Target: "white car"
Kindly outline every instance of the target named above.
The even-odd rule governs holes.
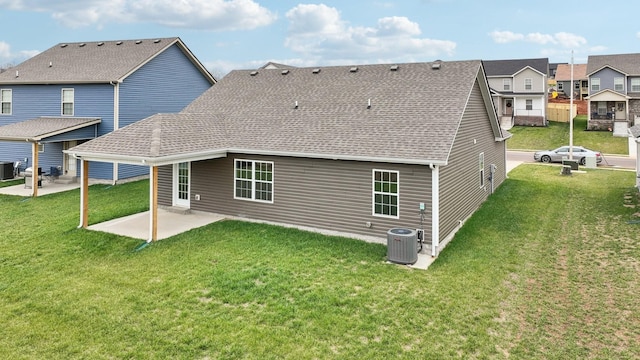
[[[564,160],[569,158],[569,154],[570,146],[563,146],[553,150],[540,151],[534,152],[534,160],[546,163],[555,162],[561,162]],[[587,149],[580,146],[573,146],[573,160],[577,161],[581,165],[585,165],[587,157],[592,156],[596,158],[596,163],[601,163],[603,159],[600,152]]]

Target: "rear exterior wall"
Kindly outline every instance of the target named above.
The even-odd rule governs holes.
[[[431,231],[430,221],[431,215],[431,172],[428,166],[286,157],[277,157],[240,154],[230,154],[224,158],[191,163],[191,209],[244,218],[330,230],[385,239],[388,230],[395,227],[420,228],[419,203],[425,203],[426,209],[424,228],[428,235]],[[273,161],[273,203],[234,199],[234,159]],[[399,171],[399,219],[372,216],[372,185],[373,169]],[[172,205],[171,166],[161,168],[159,187],[159,205]],[[200,200],[195,200],[195,194],[200,195]]]

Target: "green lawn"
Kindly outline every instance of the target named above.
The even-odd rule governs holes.
[[[550,150],[565,145],[569,145],[570,133],[570,128],[569,123],[549,122],[549,127],[535,127],[517,126],[509,130],[513,135],[512,139],[507,140],[507,147],[511,150]],[[574,120],[573,143],[593,150],[600,151],[605,154],[619,154],[628,155],[628,139],[620,137],[613,137],[611,132],[593,131],[585,131],[587,122],[586,115],[579,115]]]
[[[0,352],[5,359],[395,359],[637,359],[640,355],[640,267],[639,224],[629,223],[639,210],[633,172],[594,170],[563,177],[556,166],[521,165],[461,230],[427,272],[385,263],[385,246],[272,226],[225,220],[160,242],[135,252],[140,241],[119,236],[78,229],[78,191],[27,199],[0,195],[2,226],[0,241]],[[95,185],[90,188],[92,222],[143,210],[148,198],[147,181],[113,186]]]

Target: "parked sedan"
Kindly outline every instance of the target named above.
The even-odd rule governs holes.
[[[538,151],[534,153],[534,160],[546,163],[555,162],[562,162],[562,160],[569,158],[569,154],[570,146],[563,146],[553,150]],[[592,156],[596,158],[596,163],[601,163],[603,159],[600,152],[587,149],[580,146],[573,146],[573,159],[581,165],[585,165],[587,157]]]

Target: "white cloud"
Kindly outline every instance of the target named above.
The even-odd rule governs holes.
[[[507,43],[521,41],[543,45],[549,45],[547,44],[557,45],[568,49],[581,47],[587,44],[587,41],[584,37],[570,33],[564,32],[559,32],[554,34],[532,33],[526,34],[526,35],[509,31],[494,31],[488,34],[496,43]]]
[[[379,19],[375,27],[353,26],[342,20],[339,11],[335,8],[324,5],[302,4],[293,8],[285,14],[289,22],[289,32],[284,45],[305,58],[325,64],[329,62],[368,61],[382,62],[403,61],[421,61],[430,60],[434,57],[452,56],[456,47],[456,43],[448,40],[439,40],[420,37],[421,33],[419,25],[405,17],[387,17]]]
[[[7,65],[15,65],[33,56],[37,55],[40,51],[32,50],[21,51],[17,53],[12,52],[10,44],[0,40],[0,67],[3,67]]]
[[[246,30],[268,25],[276,20],[277,15],[253,0],[99,0],[73,1],[23,0],[0,0],[0,5],[15,10],[25,10],[51,13],[53,18],[65,26],[73,28],[77,28],[94,25],[100,28],[108,23],[153,22],[171,27],[200,29],[217,31],[224,30]]]

